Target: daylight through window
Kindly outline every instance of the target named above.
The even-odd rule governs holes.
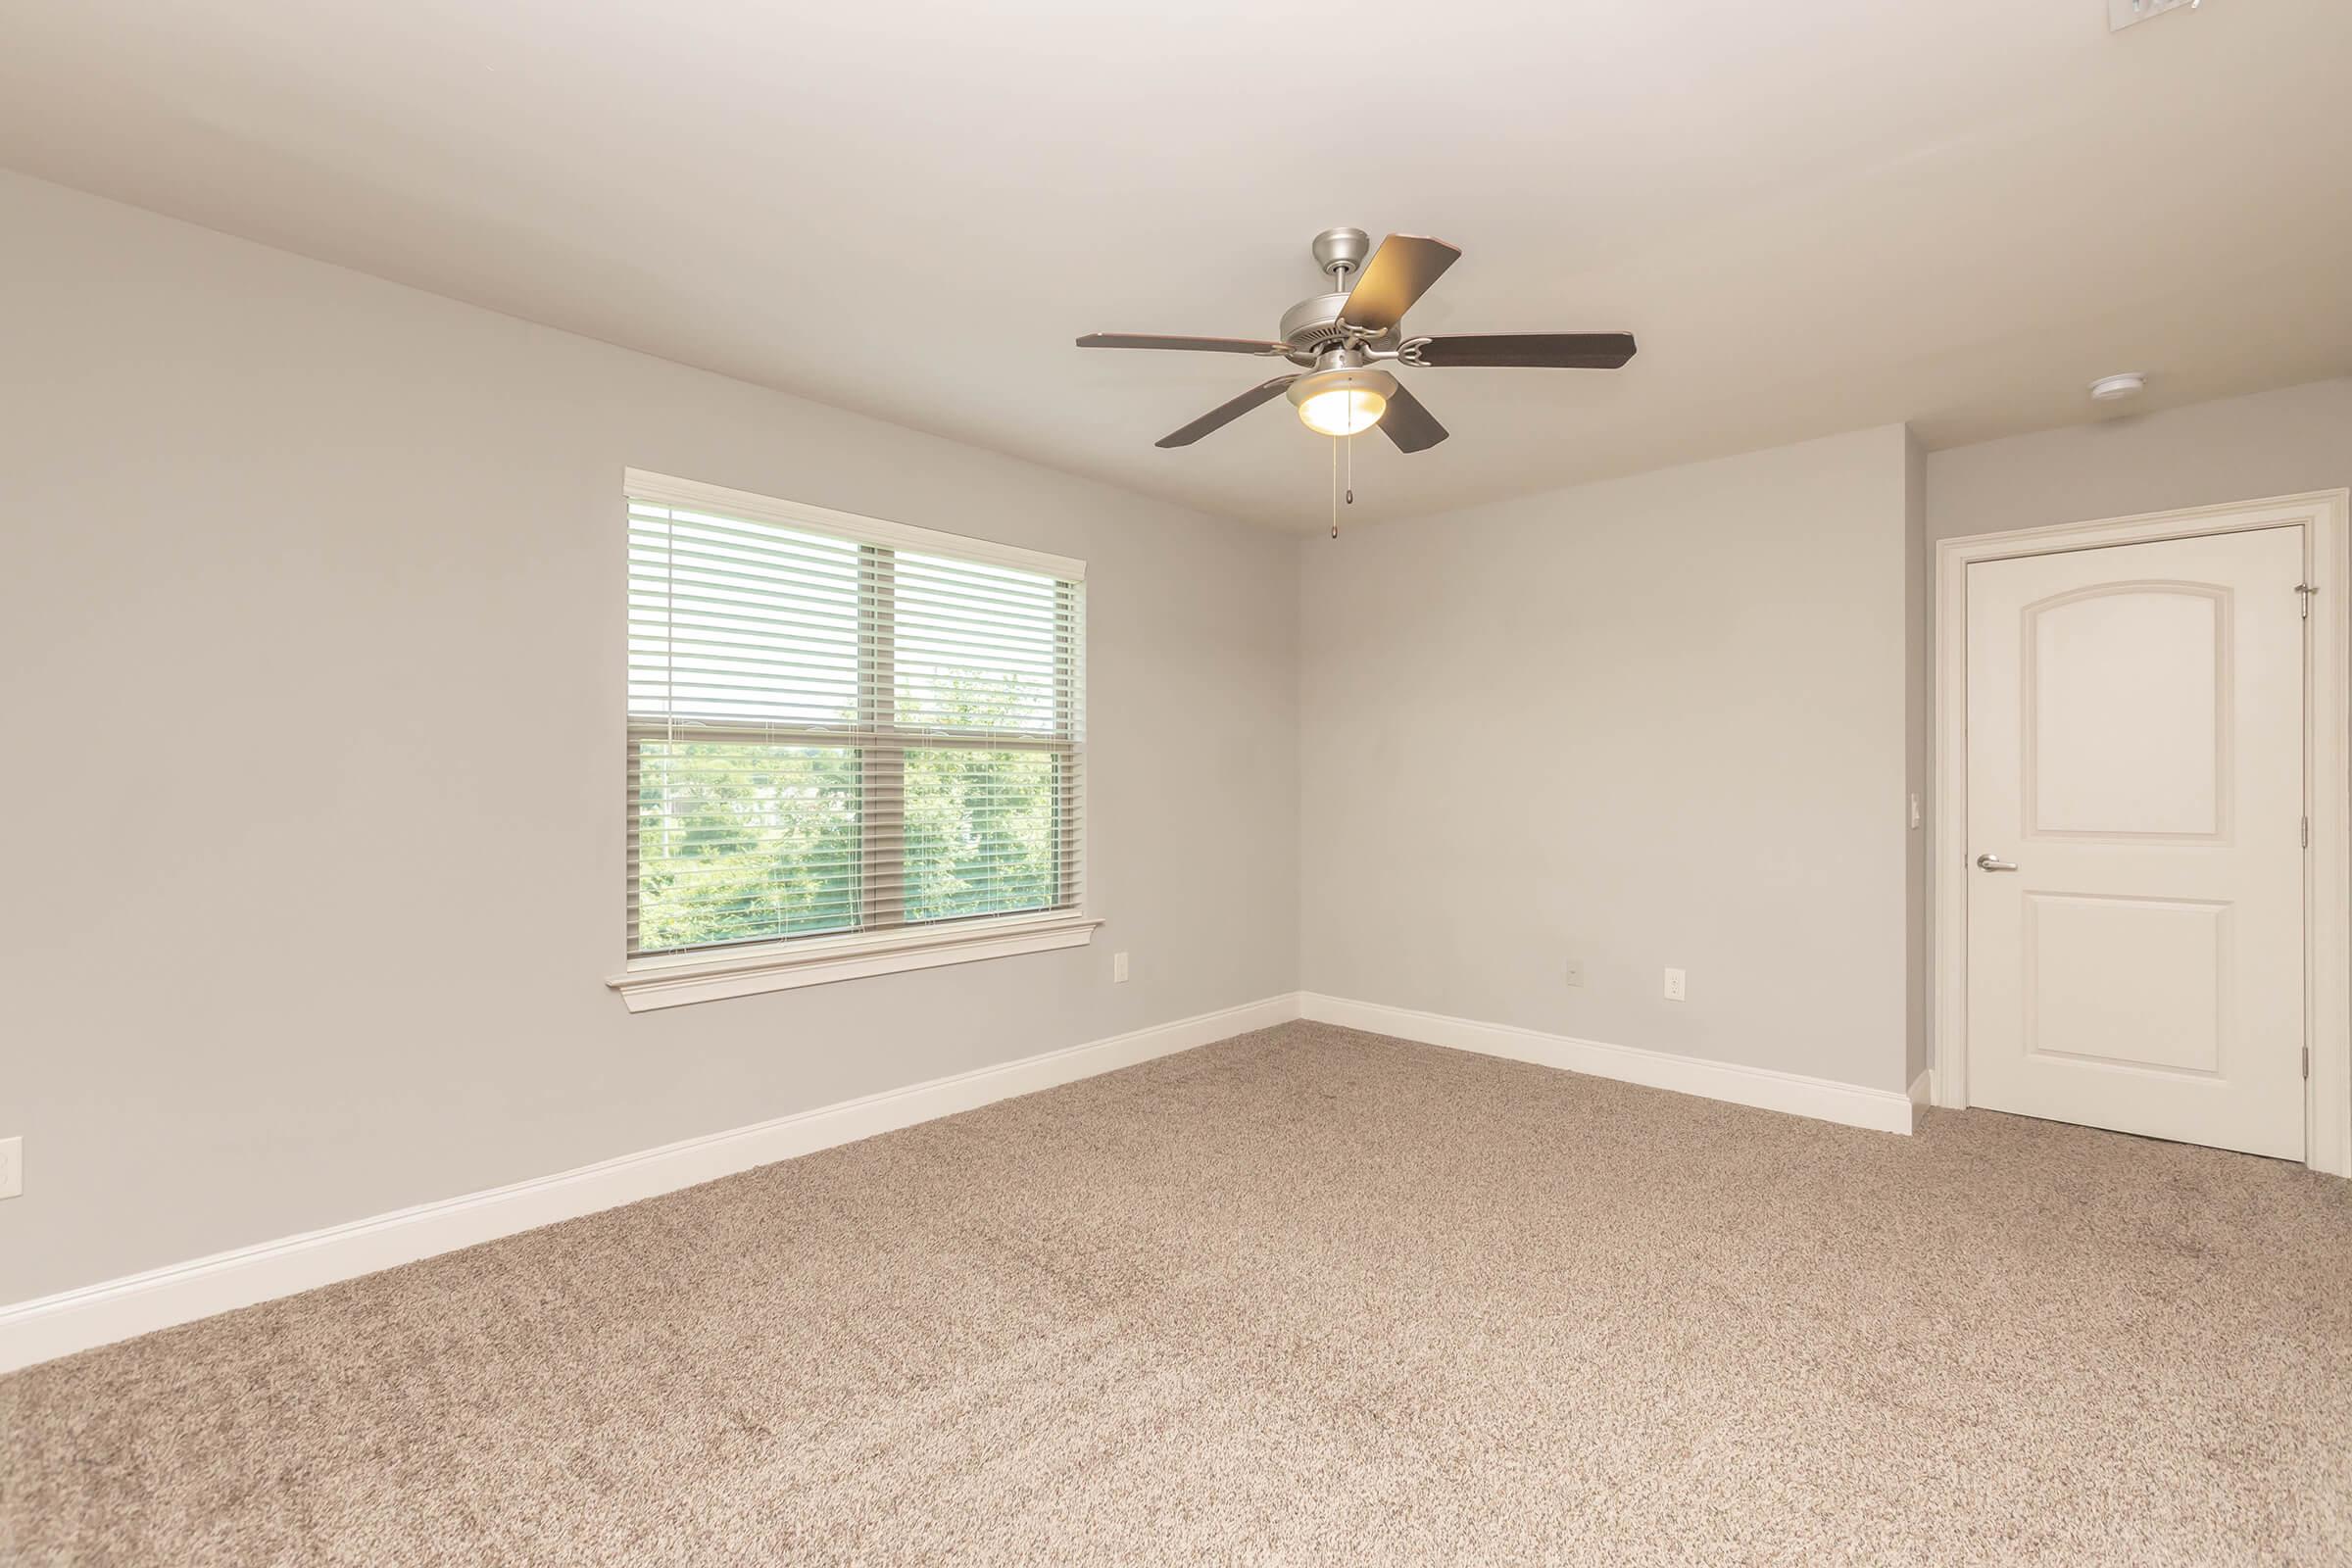
[[[629,502],[627,939],[633,956],[1079,907],[1082,841],[1082,571],[1025,569],[1018,552],[966,542],[875,523],[868,538],[818,512],[805,527],[783,503],[752,515],[632,495]]]

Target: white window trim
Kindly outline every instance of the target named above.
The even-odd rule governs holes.
[[[624,493],[635,500],[660,505],[705,508],[785,527],[816,530],[853,542],[881,545],[1026,570],[1077,583],[1086,580],[1085,561],[954,533],[889,521],[807,504],[784,503],[772,498],[691,480],[629,468],[624,471]]]
[[[1042,914],[988,917],[927,927],[902,928],[884,933],[847,933],[838,937],[808,937],[723,950],[705,950],[637,959],[606,981],[634,1012],[838,981],[1087,945],[1102,921],[1079,911],[1059,910]]]
[[[1083,891],[1080,907],[971,918],[934,925],[853,932],[624,959],[623,971],[605,977],[632,1013],[824,983],[1088,945],[1102,920],[1089,914]],[[633,500],[715,511],[789,527],[812,529],[850,540],[1033,571],[1083,583],[1087,564],[1076,559],[756,494],[628,467],[624,472],[624,493]],[[1082,770],[1078,788],[1087,791],[1092,773]]]

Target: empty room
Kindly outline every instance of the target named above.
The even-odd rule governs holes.
[[[818,1564],[2352,1565],[2352,9],[2319,0],[1996,0],[1992,5],[1063,5],[23,0],[0,18],[0,819],[12,824],[0,948],[0,1565]]]

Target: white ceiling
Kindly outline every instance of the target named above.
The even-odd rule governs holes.
[[[1281,310],[1318,285],[1305,243],[1329,224],[1439,234],[1467,253],[1409,319],[1415,331],[1635,329],[1642,352],[1626,371],[1420,370],[1407,378],[1454,438],[1409,459],[1373,436],[1356,442],[1359,518],[1415,513],[1901,418],[1937,446],[2093,417],[2083,384],[2109,370],[2148,370],[2147,409],[2352,370],[2351,8],[2336,0],[2217,0],[2110,35],[2102,0],[1544,0],[1304,6],[1266,0],[1150,5],[732,0],[31,0],[13,8],[0,63],[0,164],[386,277],[1245,518],[1310,527],[1327,514],[1330,449],[1277,402],[1186,451],[1155,450],[1156,437],[1281,367],[1241,357],[1079,352],[1069,340],[1091,329],[1270,336]]]

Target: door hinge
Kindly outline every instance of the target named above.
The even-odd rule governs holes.
[[[2309,1080],[2310,1056],[2310,1048],[2306,1045],[2302,1050],[2302,1075],[2305,1080]]]
[[[2294,589],[2300,600],[2302,617],[2308,619],[2312,597],[2321,590],[2315,585],[2301,584]]]
[[[2301,846],[2307,850],[2309,846],[2309,819],[2307,815],[2302,818],[2301,825]]]

